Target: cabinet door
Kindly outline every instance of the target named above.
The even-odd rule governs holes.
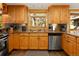
[[[29,49],[38,49],[38,37],[33,37],[31,36],[29,40]]]
[[[13,41],[14,37],[13,39],[13,34],[10,34],[8,37],[8,48],[10,53],[13,49]]]
[[[79,56],[79,38],[77,38],[77,56]]]
[[[39,49],[48,49],[48,37],[39,37]]]
[[[69,21],[70,16],[69,13],[69,7],[65,6],[67,7],[62,7],[61,10],[60,22],[62,24],[67,24]]]
[[[19,42],[20,44],[20,36],[18,34],[14,34],[14,49],[20,49],[19,44],[20,46]]]
[[[15,18],[15,22],[18,23],[24,23],[25,17],[25,7],[23,6],[15,6],[15,16],[16,14]],[[27,17],[27,16],[26,15],[26,17]]]
[[[60,23],[60,19],[61,9],[59,6],[53,6],[49,8],[49,20],[51,23],[58,24]]]
[[[60,18],[61,14],[60,16],[61,10],[61,8],[59,7],[55,7],[54,11],[53,12],[53,23],[56,24],[54,23],[59,24],[60,22]]]
[[[76,53],[77,51],[77,56],[79,56],[79,43],[77,43],[77,50]]]
[[[65,47],[65,40],[63,40],[67,38],[65,38],[65,34],[63,34],[62,37],[62,45],[61,43],[63,50]]]
[[[8,6],[8,9],[7,12],[8,10],[9,20],[10,18],[9,23],[15,23],[15,7],[13,6]]]
[[[28,37],[26,36],[21,36],[20,39],[20,49],[28,49]]]
[[[51,24],[52,24],[52,17],[53,13],[52,15],[52,9],[50,7],[48,10],[48,23]]]
[[[72,52],[75,57],[77,54],[77,47],[76,43],[72,43],[73,45],[72,46],[73,52]]]
[[[76,37],[69,35],[67,35],[68,41],[68,54],[72,56],[75,56],[76,54]]]

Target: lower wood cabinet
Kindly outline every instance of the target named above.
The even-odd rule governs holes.
[[[14,43],[13,46],[14,44],[13,48],[16,49],[20,49],[20,36],[17,34],[12,35],[14,36]]]
[[[66,42],[66,35],[64,34],[62,34],[62,41],[61,39],[62,43],[62,48],[65,49],[66,45],[65,46]]]
[[[79,56],[79,38],[77,38],[77,56]]]
[[[27,36],[20,36],[20,49],[28,49],[29,48],[28,43],[29,45],[29,37]]]
[[[48,34],[46,33],[38,33],[40,34],[36,33],[38,34],[34,33],[32,34],[31,32],[29,42],[29,49],[48,49]]]
[[[11,35],[12,34],[10,34],[8,42],[9,44],[9,51],[13,50],[14,49],[48,49],[48,34],[43,34],[45,35],[41,34],[43,35],[38,35],[34,34],[36,35],[32,34],[34,35],[30,34],[32,35],[21,33],[15,33]]]
[[[62,47],[67,54],[71,56],[76,56],[77,52],[75,51],[77,50],[76,47],[77,49],[76,43],[77,45],[76,41],[76,37],[68,34],[65,34],[63,38],[62,39]]]
[[[38,37],[34,36],[36,37],[32,37],[32,35],[29,40],[29,49],[38,49]]]
[[[72,56],[75,56],[76,54],[76,37],[71,35],[68,35],[67,39],[68,37],[68,50],[69,48],[68,52],[69,50],[68,54]]]
[[[70,42],[69,45],[68,49],[69,47],[68,54],[72,56],[76,56],[76,44],[72,42]]]
[[[13,40],[13,34],[10,34],[8,37],[8,48],[10,53],[13,49],[13,42],[14,38]]]
[[[48,37],[39,37],[39,49],[48,49]]]

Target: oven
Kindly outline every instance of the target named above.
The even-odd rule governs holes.
[[[0,56],[4,56],[8,54],[7,44],[8,34],[4,34],[0,36]]]

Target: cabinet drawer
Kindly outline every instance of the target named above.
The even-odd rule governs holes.
[[[29,34],[27,33],[21,33],[20,36],[29,36]]]
[[[76,41],[76,37],[69,35],[67,37],[69,41],[77,42]]]
[[[38,33],[30,33],[30,36],[38,36]]]
[[[39,33],[39,36],[48,36],[48,33]]]
[[[76,38],[71,38],[70,41],[76,42]]]

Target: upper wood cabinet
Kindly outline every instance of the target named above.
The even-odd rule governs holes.
[[[8,8],[8,13],[10,17],[12,23],[27,23],[28,13],[28,8],[26,6],[22,5],[9,5]]]
[[[49,18],[48,16],[49,22],[50,23],[57,23],[57,24],[61,21],[59,20],[60,18],[60,7],[54,6],[52,7],[51,7],[47,10],[49,10],[48,13]]]
[[[69,23],[70,19],[70,17],[69,6],[63,6],[65,7],[61,7],[61,10],[60,21],[61,24]]]
[[[68,23],[69,19],[69,6],[67,5],[52,5],[54,6],[50,6],[48,9],[48,17],[49,23],[59,24]]]
[[[10,21],[10,23],[15,23],[15,7],[11,6],[8,6],[8,13]]]

